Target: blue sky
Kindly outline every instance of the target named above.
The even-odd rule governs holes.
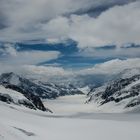
[[[84,68],[91,67],[98,63],[102,63],[108,60],[114,59],[112,58],[97,58],[93,56],[94,57],[89,56],[85,56],[81,54],[80,55],[80,50],[77,46],[78,44],[76,42],[72,41],[67,41],[69,42],[54,44],[45,44],[47,43],[41,44],[20,44],[22,43],[16,44],[18,49],[16,50],[21,51],[30,51],[34,50],[39,51],[59,51],[61,54],[62,55],[58,58],[54,60],[52,60],[45,62],[45,61],[38,64],[38,65],[53,66],[59,66],[63,67],[67,69],[79,69]],[[106,50],[116,48],[112,47],[105,47],[101,48],[98,48],[97,50],[98,52],[98,49]]]
[[[126,47],[123,47],[119,50],[118,51],[116,46],[104,46],[96,48],[83,48],[85,49],[78,48],[78,43],[75,42],[71,40],[68,41],[63,43],[61,43],[63,42],[54,44],[42,43],[37,44],[31,43],[17,43],[11,44],[10,48],[11,47],[13,47],[15,49],[16,53],[29,52],[34,52],[32,51],[39,52],[37,51],[46,52],[51,52],[55,51],[60,53],[59,56],[53,59],[53,58],[49,60],[42,59],[44,60],[35,64],[39,66],[42,65],[47,67],[48,66],[53,66],[62,67],[66,69],[81,69],[93,67],[94,65],[102,63],[115,59],[119,59],[124,60],[130,58],[136,58],[140,57],[140,47],[137,45],[135,45],[133,44]],[[9,54],[5,55],[2,55],[2,53],[6,52],[7,51],[4,43],[2,43],[1,46],[2,49],[3,47],[3,51],[1,51],[1,59],[5,57],[5,58],[8,57]]]

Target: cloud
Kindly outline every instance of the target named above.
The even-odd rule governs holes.
[[[7,41],[21,41],[39,39],[45,39],[50,41],[57,40],[73,39],[79,43],[79,47],[94,47],[106,45],[111,44],[116,44],[119,46],[126,43],[133,43],[140,44],[138,36],[140,35],[139,24],[140,3],[139,0],[136,3],[135,0],[124,0],[123,2],[120,0],[119,1],[113,0],[97,0],[99,1],[93,0],[53,0],[25,0],[18,1],[20,0],[3,0],[0,2],[0,6],[2,13],[3,13],[1,17],[5,17],[3,21],[5,23],[6,27],[0,30],[0,40]],[[101,8],[105,6],[109,7],[113,7],[101,13],[102,14],[95,18],[88,15],[88,9],[93,11],[99,9],[103,9]],[[81,11],[82,15],[78,15],[79,11]],[[120,6],[113,6],[115,5],[122,5]],[[129,2],[135,2],[129,4]]]
[[[109,48],[109,46],[100,48],[95,49],[97,48],[92,48],[90,47],[82,49],[77,53],[74,55],[86,58],[104,59],[120,58],[123,59],[131,58],[135,58],[140,57],[140,47],[135,47],[135,46],[128,48],[119,48],[113,47],[115,48]]]
[[[30,65],[32,66],[27,66],[26,69],[28,69],[31,73],[42,74],[49,76],[58,76],[75,75],[81,75],[98,74],[107,74],[111,75],[119,73],[124,70],[127,69],[140,68],[140,58],[133,58],[131,59],[122,60],[118,59],[115,59],[108,61],[105,62],[100,64],[96,64],[96,65],[90,68],[86,68],[82,70],[70,70],[68,69],[66,70],[61,67],[49,66],[48,67],[44,66],[36,66]]]
[[[140,37],[140,27],[139,29],[140,21],[140,0],[107,0],[61,0],[18,0],[0,0],[0,41],[13,42],[27,41],[31,40],[31,42],[35,40],[40,41],[45,40],[49,43],[56,43],[61,42],[68,39],[71,39],[78,42],[78,47],[83,51],[73,55],[80,55],[86,57],[103,58],[114,57],[115,56],[120,58],[122,57],[128,60],[122,60],[116,59],[111,61],[96,65],[92,68],[82,70],[77,72],[63,69],[59,64],[54,64],[57,66],[35,66],[40,63],[51,60],[56,59],[61,56],[60,51],[17,51],[16,47],[8,43],[5,44],[4,48],[0,48],[0,65],[1,69],[10,71],[15,69],[14,67],[17,65],[16,69],[25,70],[27,68],[28,71],[33,72],[37,74],[52,75],[52,77],[57,76],[64,75],[101,74],[117,73],[123,69],[136,67],[137,63],[139,67],[139,59],[127,59],[127,57],[139,57],[140,49],[138,48],[121,49],[119,48],[112,50],[100,50],[92,49],[97,47],[109,45],[116,45],[120,47],[125,44],[131,43],[140,44],[139,35]],[[99,10],[99,15],[94,17],[89,14]]]
[[[25,69],[26,73],[30,74],[41,75],[44,77],[44,76],[47,77],[63,76],[70,75],[72,74],[72,71],[69,71],[65,70],[61,67],[50,66],[46,67],[47,66],[40,66],[30,65],[26,65],[22,68]]]
[[[62,83],[69,84],[73,84],[79,86],[91,85],[92,87],[95,85],[96,85],[106,82],[104,81],[108,81],[109,78],[127,69],[133,69],[137,68],[140,69],[140,58],[136,58],[134,59],[128,59],[124,60],[116,59],[99,64],[96,65],[90,68],[86,68],[82,70],[73,70],[65,69],[59,66],[45,66],[29,65],[31,64],[25,65],[17,65],[19,66],[7,65],[5,64],[0,62],[0,73],[7,72],[11,72],[11,71],[30,78],[34,79],[43,80],[46,82],[53,82],[59,84],[64,84]]]
[[[117,74],[121,72],[126,69],[140,68],[140,58],[135,58],[131,59],[122,60],[118,59],[114,59],[100,64],[97,64],[93,67],[88,69],[82,70],[78,73],[83,73],[84,75],[89,74],[102,74],[107,75],[105,74],[110,75]]]
[[[122,6],[116,6],[104,12],[99,16],[96,18],[91,17],[85,14],[86,15],[79,15],[81,16],[75,15],[71,15],[70,18],[62,17],[55,18],[45,25],[41,25],[45,27],[44,30],[45,30],[50,33],[49,34],[48,38],[70,38],[78,42],[79,43],[79,47],[98,47],[106,45],[116,45],[120,47],[121,46],[125,44],[130,43],[140,44],[139,36],[140,36],[139,22],[140,20],[140,3],[139,1],[137,2]]]
[[[14,45],[7,43],[6,42],[2,48],[0,48],[0,54],[2,54],[4,56],[9,55],[14,57],[17,56],[17,52],[15,48],[14,49]]]
[[[13,44],[9,44],[7,43],[5,44],[4,44],[3,48],[0,49],[0,59],[1,63],[5,64],[6,65],[15,65],[13,66],[18,65],[16,66],[23,65],[34,65],[32,64],[36,65],[45,61],[45,62],[48,61],[55,59],[56,59],[60,56],[60,52],[58,51],[33,51],[35,50],[29,51],[17,51],[14,45]]]
[[[115,75],[127,69],[132,69],[139,68],[140,70],[140,59],[138,58],[136,59],[132,59],[122,60],[116,59],[103,63],[96,65],[91,68],[86,68],[82,70],[73,70],[65,69],[61,67],[49,66],[48,67],[42,66],[32,66],[30,65],[22,67],[20,71],[18,71],[19,73],[31,78],[35,78],[46,81],[50,82],[54,82],[58,84],[73,84],[79,86],[92,85],[92,86],[104,83],[106,81],[107,81]],[[134,75],[134,70],[133,73]]]
[[[55,78],[59,77],[63,78],[64,76],[68,76],[70,80],[72,76],[76,76],[81,75],[81,76],[85,75],[112,75],[117,74],[121,72],[126,69],[129,69],[140,68],[140,58],[135,58],[131,59],[122,60],[118,59],[115,59],[108,61],[105,62],[100,64],[96,64],[96,65],[90,68],[86,68],[81,70],[75,70],[65,69],[59,66],[42,66],[28,65],[24,65],[21,69],[27,72],[25,73],[30,75],[33,74],[38,75],[42,75],[43,78],[49,78],[47,77]]]

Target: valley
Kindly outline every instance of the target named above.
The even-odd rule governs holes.
[[[0,76],[0,140],[41,140],[80,140],[86,140],[84,139],[93,140],[93,139],[100,140],[104,139],[113,140],[128,140],[137,139],[140,135],[139,131],[140,127],[139,84],[140,84],[139,80],[140,78],[138,73],[134,73],[128,76],[128,74],[131,72],[127,70],[123,75],[119,73],[120,77],[109,82],[103,85],[93,89],[89,89],[89,87],[85,87],[81,88],[70,85],[56,85],[53,83],[45,83],[36,79],[35,82],[31,79],[12,73],[5,73]],[[127,106],[131,103],[135,102],[133,106]],[[116,102],[117,98],[121,99]]]
[[[0,140],[28,140],[47,140],[45,139],[52,140],[66,140],[64,139],[71,140],[80,140],[78,139],[85,140],[85,139],[92,140],[94,139],[99,140],[105,139],[112,140],[117,140],[119,139],[124,140],[128,140],[137,139],[140,135],[139,131],[140,127],[140,115],[138,114],[123,114],[117,113],[119,114],[89,113],[89,112],[73,114],[69,115],[58,115],[40,111],[36,111],[22,107],[19,107],[15,105],[10,105],[3,103],[0,102],[0,113],[1,111],[0,120]],[[65,110],[64,113],[66,113]]]

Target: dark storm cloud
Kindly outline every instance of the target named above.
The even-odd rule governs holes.
[[[102,2],[104,3],[101,2],[97,4],[99,5],[94,5],[94,4],[84,9],[85,8],[77,9],[79,10],[72,14],[79,14],[77,15],[87,14],[94,17],[98,16],[103,12],[114,6],[120,5],[124,5],[132,2],[136,2],[138,0],[110,0],[106,1]]]

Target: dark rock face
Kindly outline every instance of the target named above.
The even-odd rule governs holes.
[[[37,110],[36,109],[36,108],[34,104],[31,104],[33,103],[26,99],[20,99],[16,102],[18,103],[15,103],[12,97],[8,94],[0,93],[0,101],[5,102],[9,104],[12,103],[16,104],[23,105],[31,109]]]
[[[12,98],[7,94],[1,94],[0,92],[0,101],[2,101],[8,103],[13,102]]]
[[[25,91],[21,88],[15,85],[6,85],[5,83],[5,88],[7,88],[17,91],[21,93],[29,100],[34,104],[36,108],[43,111],[47,111],[47,110],[44,106],[40,98],[38,97],[40,96],[35,95]],[[35,108],[33,107],[32,107],[30,108]]]
[[[41,100],[38,96],[31,94],[27,94],[29,95],[25,94],[27,95],[24,94],[27,99],[29,99],[36,107],[37,108],[40,110],[44,111],[48,111],[47,110],[43,104]]]
[[[134,82],[140,79],[140,75],[135,75],[137,76],[134,76],[130,78],[122,79],[118,79],[120,80],[115,81],[107,86],[106,90],[105,91],[102,95],[102,98],[105,99],[109,97],[115,93],[115,92],[119,92],[121,89],[125,88],[125,87],[133,82]]]
[[[103,90],[99,91],[99,88],[95,89],[94,90],[92,94],[90,96],[89,100],[86,102],[90,102],[93,101],[98,102],[101,106],[110,102],[115,102],[116,104],[121,102],[123,101],[125,105],[124,108],[132,107],[136,106],[140,104],[140,97],[139,99],[140,91],[140,75],[134,75],[134,76],[127,78],[120,78],[116,80],[112,81],[107,84]],[[102,88],[101,86],[100,88]]]
[[[114,83],[109,84],[106,89],[104,93],[103,92],[101,98],[105,100],[106,101],[102,102],[102,104],[112,101],[119,102],[124,99],[130,98],[136,96],[138,96],[140,92],[139,93],[140,87],[138,86],[134,87],[136,88],[132,87],[132,88],[128,90],[123,90],[122,92],[122,88],[123,89],[132,83],[135,82],[140,79],[140,75],[136,75],[130,78],[122,79],[120,79],[119,80],[112,82]],[[124,96],[122,97],[118,97],[122,95],[124,94]],[[116,97],[113,97],[113,95],[116,95]]]
[[[20,100],[19,99],[18,104],[23,105],[26,107],[28,107],[28,108],[36,110],[37,109],[34,104],[33,104],[27,100]]]

